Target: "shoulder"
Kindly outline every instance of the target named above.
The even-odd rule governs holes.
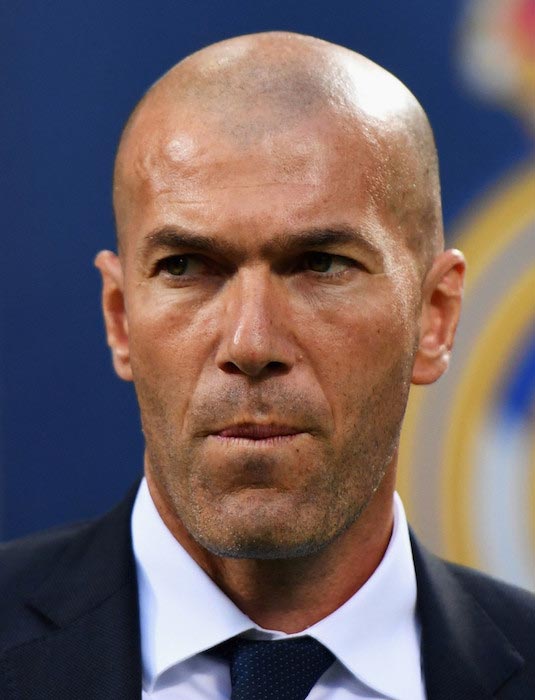
[[[507,583],[470,568],[451,563],[444,564],[466,592],[472,596],[486,613],[492,619],[509,635],[517,637],[525,632],[527,643],[529,637],[532,641],[535,634],[535,595],[529,591]]]
[[[535,624],[535,595],[527,590],[510,584],[475,569],[444,560],[432,553],[423,546],[416,536],[411,531],[411,544],[419,591],[433,602],[450,607],[462,599],[475,601],[489,617],[507,620],[516,619],[529,625]]]
[[[70,525],[58,527],[13,541],[0,544],[0,650],[38,636],[55,625],[75,618],[82,609],[90,609],[135,579],[130,529],[130,515],[138,484],[136,483],[121,502],[110,511],[101,516]]]
[[[90,528],[93,521],[82,522],[54,528],[9,541],[0,543],[0,606],[3,597],[14,586],[20,595],[25,590],[24,581],[36,583],[39,578],[62,554],[71,543],[83,536]]]
[[[106,513],[74,523],[60,526],[0,544],[0,610],[2,605],[2,596],[14,588],[21,594],[38,584],[53,569],[62,564],[70,570],[81,564],[85,554],[89,552],[94,554],[95,563],[105,558],[108,563],[110,559],[116,559],[117,546],[122,547],[129,544],[130,534],[130,515],[139,485],[139,479],[130,488],[123,499]]]
[[[475,570],[445,561],[430,553],[411,532],[411,539],[418,591],[417,605],[422,634],[422,646],[427,679],[433,688],[451,687],[479,689],[479,698],[483,686],[489,698],[500,689],[500,698],[532,698],[535,685],[535,595]]]
[[[24,641],[28,638],[39,636],[46,627],[43,619],[33,614],[30,604],[34,593],[50,575],[56,565],[64,559],[65,554],[74,542],[87,538],[93,524],[88,522],[53,529],[0,544],[0,650]]]
[[[418,604],[420,615],[425,622],[436,629],[459,629],[472,636],[488,633],[493,628],[499,629],[502,634],[526,653],[535,663],[535,647],[532,642],[535,635],[535,594],[473,569],[443,560],[429,552],[411,532],[411,538],[418,590]]]

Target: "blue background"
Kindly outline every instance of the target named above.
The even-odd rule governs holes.
[[[142,468],[142,441],[133,388],[114,377],[104,337],[99,305],[99,280],[91,261],[99,248],[114,246],[110,188],[114,150],[122,125],[138,98],[155,79],[184,56],[205,45],[233,35],[280,28],[315,35],[362,52],[395,73],[412,89],[426,109],[433,124],[440,154],[446,224],[450,226],[470,202],[518,162],[525,159],[530,144],[519,123],[507,113],[481,101],[462,85],[456,63],[456,39],[463,1],[336,0],[310,2],[145,0],[25,1],[0,4],[0,64],[2,68],[0,127],[0,196],[3,210],[0,340],[0,537],[9,538],[46,526],[95,514],[114,504]]]

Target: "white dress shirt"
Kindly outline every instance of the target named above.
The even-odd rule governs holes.
[[[262,629],[236,607],[172,536],[156,510],[145,480],[140,485],[132,515],[132,538],[138,578],[143,682],[142,700],[229,700],[231,691],[228,663],[202,652],[240,633],[258,639],[274,639],[298,636]],[[396,493],[394,501],[394,527],[390,543],[380,564],[368,581],[341,607],[301,633],[315,638],[331,651],[337,659],[311,690],[307,700],[425,700],[425,688],[421,669],[420,632],[416,612],[416,581],[406,518],[401,501]]]

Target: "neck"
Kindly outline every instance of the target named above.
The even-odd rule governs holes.
[[[176,518],[148,479],[152,497],[161,517],[176,539],[224,592],[250,619],[263,628],[290,633],[301,632],[336,610],[361,588],[381,562],[391,537],[393,521],[394,468],[386,474],[380,486],[357,521],[345,532],[314,555],[287,559],[240,559],[219,557],[209,552],[195,541]]]

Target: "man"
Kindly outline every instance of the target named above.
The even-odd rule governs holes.
[[[2,549],[1,698],[188,698],[283,698],[524,699],[535,697],[535,602],[529,594],[436,559],[410,538],[401,502],[394,494],[398,440],[410,384],[431,384],[446,371],[460,310],[465,262],[459,250],[443,250],[437,159],[429,124],[415,97],[394,77],[362,56],[311,37],[271,32],[224,41],[183,60],[150,89],[127,122],[118,150],[113,183],[119,254],[103,251],[95,259],[103,279],[103,310],[116,374],[135,383],[146,441],[145,478],[122,505],[100,520],[26,539]]]

